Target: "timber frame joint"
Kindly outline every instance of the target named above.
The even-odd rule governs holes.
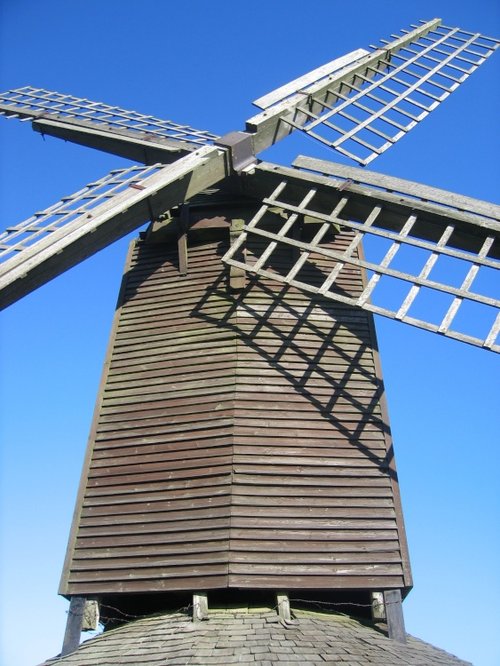
[[[255,153],[253,137],[251,133],[240,131],[233,131],[226,134],[214,144],[225,149],[229,159],[229,168],[239,174],[244,169],[253,164],[257,163],[257,159]]]

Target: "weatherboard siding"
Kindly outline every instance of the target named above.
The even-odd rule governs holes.
[[[386,460],[386,430],[379,402],[380,381],[375,372],[372,333],[367,314],[287,288],[269,279],[259,279],[249,290],[237,312],[238,350],[235,415],[230,557],[230,585],[242,587],[274,586],[280,588],[350,588],[405,587],[395,506]],[[352,295],[362,289],[361,273],[345,268],[336,286]],[[311,254],[307,265],[308,281],[321,283],[318,269],[331,270],[333,263]],[[287,269],[285,251],[274,258],[274,270]],[[338,235],[335,248],[345,248],[352,238]]]
[[[90,449],[61,587],[62,594],[103,594],[228,587],[319,588],[404,588],[410,582],[395,479],[387,457],[389,434],[380,404],[381,387],[376,368],[371,315],[307,295],[269,279],[249,278],[244,295],[228,291],[226,271],[220,261],[226,241],[189,241],[189,275],[179,275],[176,246],[138,242],[133,249],[124,284],[90,442]],[[362,286],[360,271],[344,270],[337,287],[354,294]],[[329,269],[324,257],[311,257],[307,267],[313,280],[315,272]],[[275,270],[286,270],[289,250],[282,250],[272,259]],[[350,237],[338,235],[336,247],[345,247]]]

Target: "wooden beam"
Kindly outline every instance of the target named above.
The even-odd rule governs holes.
[[[188,205],[182,205],[180,211],[180,215],[178,221],[178,237],[177,241],[178,247],[178,253],[179,271],[182,276],[186,275],[188,271],[188,251],[187,232],[190,214]]]
[[[239,290],[244,288],[246,283],[246,271],[236,266],[230,266],[230,270],[229,285],[231,290]],[[243,231],[245,220],[243,219],[231,219],[230,236],[230,244],[233,244]],[[240,259],[244,261],[244,254],[245,252],[244,247],[237,253]]]
[[[34,120],[32,124],[33,130],[43,135],[48,135],[105,152],[146,164],[165,163],[170,163],[176,160],[181,156],[194,151],[200,147],[195,144],[166,138],[143,139],[137,132],[129,130],[98,129],[91,123],[87,124],[83,121],[58,121],[43,119],[45,120]]]
[[[326,160],[317,159],[300,155],[293,162],[293,166],[299,168],[330,176],[349,180],[361,185],[371,185],[389,192],[400,192],[406,195],[414,196],[424,201],[438,203],[459,210],[490,218],[495,221],[500,221],[500,206],[455,193],[407,180],[386,175],[360,168],[347,166]]]
[[[291,620],[291,615],[289,598],[287,594],[282,592],[278,592],[276,596],[277,602],[278,615],[283,622],[289,623]]]
[[[89,216],[86,212],[66,227],[61,228],[4,262],[0,267],[0,309],[9,305],[93,254],[145,223],[155,212],[160,213],[184,202],[200,192],[222,180],[227,174],[226,158],[222,150],[211,147],[203,147],[194,153],[190,153],[173,164],[164,167],[156,173],[142,181],[140,187],[128,188],[105,203],[94,208]]]
[[[193,594],[193,621],[200,621],[208,619],[208,596],[206,592],[197,594]]]
[[[321,80],[333,73],[342,69],[363,57],[369,55],[369,51],[362,49],[357,49],[331,61],[317,68],[298,78],[291,81],[254,101],[253,104],[261,109],[265,109],[279,102],[293,94],[298,93],[308,86]]]
[[[372,607],[372,618],[375,622],[386,619],[385,607],[384,600],[384,596],[383,592],[376,591],[371,593]]]
[[[377,220],[377,228],[400,231],[411,214],[418,210],[418,223],[411,232],[414,237],[434,242],[439,239],[446,225],[451,222],[455,228],[455,232],[449,242],[451,247],[470,252],[479,252],[487,235],[493,235],[496,240],[489,252],[486,260],[500,258],[500,223],[493,217],[499,214],[499,206],[481,201],[476,214],[453,206],[451,198],[447,204],[425,200],[426,187],[422,186],[422,199],[417,199],[415,194],[398,193],[351,181],[337,180],[331,177],[296,170],[264,162],[258,165],[251,174],[245,174],[242,178],[242,191],[248,196],[264,199],[285,179],[287,186],[287,198],[296,200],[302,197],[313,188],[318,191],[315,200],[318,220],[326,220],[329,216],[319,213],[318,205],[330,210],[344,193],[349,196],[349,202],[345,212],[346,219],[359,219],[368,215],[376,202],[383,207],[383,214]],[[489,211],[490,217],[483,216],[482,210]],[[443,195],[448,194],[452,199],[454,195],[442,191]],[[287,209],[293,212],[295,207],[291,206]]]
[[[99,602],[95,600],[86,599],[84,607],[83,619],[82,624],[82,631],[97,631],[100,619]]]
[[[76,650],[79,647],[83,621],[86,597],[76,596],[71,597],[67,620],[61,655],[64,656]]]
[[[294,125],[302,126],[310,117],[299,108],[310,95],[314,95],[318,98],[339,88],[343,82],[351,82],[360,71],[366,76],[370,77],[370,72],[367,68],[372,66],[376,69],[380,66],[380,62],[389,61],[391,53],[396,52],[408,44],[431,31],[440,24],[440,19],[434,19],[392,42],[384,48],[377,49],[368,55],[355,59],[353,63],[336,71],[314,83],[308,84],[305,91],[295,93],[248,120],[246,124],[246,131],[254,133],[254,152],[258,153],[274,144],[294,131]],[[268,102],[264,97],[264,104]]]
[[[406,642],[406,635],[402,605],[401,591],[397,589],[395,590],[386,590],[384,593],[384,599],[388,632],[389,638],[404,643]]]

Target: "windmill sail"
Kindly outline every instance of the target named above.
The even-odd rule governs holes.
[[[217,135],[162,119],[98,102],[33,87],[25,87],[11,90],[0,95],[0,114],[10,118],[18,118],[25,121],[32,121],[34,129],[40,132],[99,149],[141,162],[150,163],[153,159],[157,161],[168,162],[178,158],[180,153],[191,152],[204,145],[210,145],[216,139]]]
[[[256,133],[255,144],[258,150],[268,147],[284,136],[297,129],[362,165],[366,165],[393,145],[420,122],[466,80],[499,46],[499,41],[482,35],[440,25],[438,18],[405,32],[392,41],[382,40],[382,47],[372,47],[373,52],[366,56],[357,51],[351,63],[332,72],[318,68],[316,76],[303,77],[297,80],[297,86],[285,87],[257,101],[266,110],[247,121],[247,129]]]
[[[493,271],[500,269],[500,207],[413,183],[331,163],[300,157],[293,165],[310,171],[306,173],[263,163],[246,176],[244,191],[262,196],[263,205],[222,260],[229,265],[343,303],[357,307],[468,343],[499,352],[497,340],[500,329],[500,299],[485,284]],[[370,275],[361,293],[354,296],[344,293],[338,286],[347,273],[360,266]],[[342,230],[351,230],[354,235],[348,246],[339,252],[324,247],[325,238]],[[295,250],[289,265],[272,270],[273,254],[287,246]],[[335,260],[334,267],[320,281],[311,280],[311,271],[326,258]],[[250,237],[254,243],[257,236],[261,242],[259,252],[245,255],[244,248]],[[362,240],[369,256],[363,257]],[[480,332],[470,333],[472,323]],[[470,316],[462,318],[461,308]],[[329,175],[316,176],[311,171]],[[370,260],[370,252],[378,258]]]
[[[290,629],[290,591],[303,603],[330,602],[347,610],[372,607],[387,620],[389,637],[406,641],[400,602],[412,586],[397,475],[372,312],[456,339],[499,352],[500,302],[487,279],[500,265],[500,207],[358,169],[301,157],[289,168],[256,162],[255,154],[298,129],[365,165],[387,149],[432,111],[494,51],[498,41],[442,26],[437,18],[373,50],[352,52],[257,100],[263,111],[247,123],[247,132],[232,132],[221,137],[114,107],[29,87],[7,92],[0,100],[0,114],[29,121],[39,131],[145,162],[110,174],[0,235],[0,307],[7,305],[150,219],[153,223],[130,247],[99,394],[59,592],[71,599],[63,655],[78,648],[85,600],[99,601],[106,628],[191,598],[194,622],[187,627],[196,639],[210,599],[245,601],[246,593],[276,598],[280,620]],[[470,306],[481,316],[461,318]]]
[[[206,146],[195,153],[189,154],[172,165],[137,166],[114,171],[43,211],[35,214],[25,221],[8,229],[0,235],[0,307],[5,307],[148,221],[222,179],[226,174],[223,152],[211,146]]]

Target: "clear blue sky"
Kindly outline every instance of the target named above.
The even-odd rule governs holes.
[[[254,111],[249,102],[282,83],[355,48],[364,47],[420,19],[443,17],[445,24],[500,36],[500,6],[496,0],[402,2],[398,0],[367,2],[256,0],[250,3],[194,0],[181,3],[120,0],[0,0],[0,89],[32,85],[122,106],[220,133],[241,128]],[[6,666],[34,665],[60,651],[68,603],[56,595],[91,417],[127,243],[123,240],[36,292],[1,315],[1,482],[2,628],[0,662]],[[482,666],[500,664],[498,633],[498,575],[499,362],[492,354],[387,321],[378,321],[378,333],[389,403],[415,586],[404,605],[408,632]],[[377,170],[497,202],[499,142],[498,138],[500,53],[496,54],[426,121],[372,165]],[[27,124],[0,119],[0,226],[16,223],[124,163],[118,159],[33,133]],[[284,141],[272,158],[286,165],[299,152],[327,157],[308,140]]]

